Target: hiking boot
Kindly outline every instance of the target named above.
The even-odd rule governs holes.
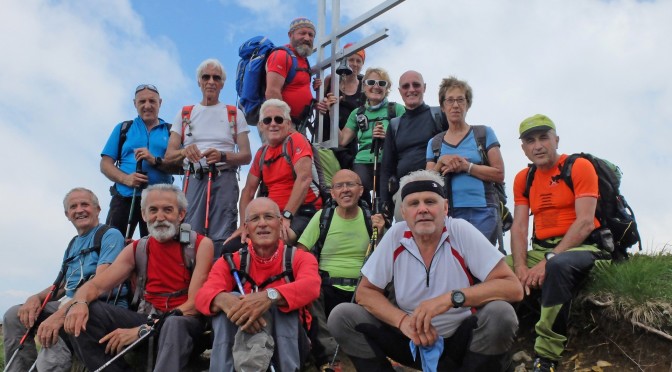
[[[538,357],[534,360],[533,365],[533,372],[556,372],[557,368],[557,362],[546,358],[540,357]]]

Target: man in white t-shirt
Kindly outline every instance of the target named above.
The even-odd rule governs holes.
[[[219,257],[223,249],[223,242],[236,230],[238,215],[237,205],[239,194],[237,175],[238,166],[250,164],[251,154],[248,135],[249,131],[243,112],[233,106],[226,105],[218,100],[226,79],[224,68],[217,59],[207,59],[200,64],[196,71],[197,81],[202,93],[202,101],[198,104],[184,107],[175,119],[166,154],[166,161],[183,161],[185,172],[184,189],[189,205],[185,222],[191,224],[192,229],[211,238],[215,245],[215,257]]]
[[[359,371],[393,371],[387,357],[405,365],[424,370],[423,365],[431,370],[496,371],[505,369],[508,361],[507,354],[513,342],[518,323],[514,308],[508,303],[521,301],[523,290],[515,275],[504,261],[503,257],[475,227],[463,220],[446,217],[448,202],[443,193],[443,179],[433,171],[421,170],[409,174],[401,179],[402,212],[405,222],[397,223],[389,230],[362,269],[362,279],[356,293],[357,304],[341,304],[334,308],[328,320],[329,330]],[[384,289],[391,282],[394,286],[395,305],[386,298]],[[409,340],[420,356],[414,357]]]

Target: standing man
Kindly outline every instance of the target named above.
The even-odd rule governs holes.
[[[511,230],[511,242],[512,256],[506,258],[529,296],[530,289],[541,289],[541,316],[535,327],[536,334],[534,372],[550,372],[555,371],[567,340],[566,332],[571,302],[598,259],[608,259],[610,255],[599,249],[591,234],[600,225],[595,216],[598,194],[598,177],[591,163],[587,159],[577,158],[573,165],[571,175],[573,190],[563,181],[561,174],[567,155],[557,153],[559,137],[556,133],[556,125],[546,116],[537,114],[526,119],[520,124],[519,131],[524,153],[536,169],[529,189],[527,189],[529,167],[522,170],[516,175],[514,182],[514,220]],[[530,214],[534,215],[532,238],[532,250],[528,251],[528,240],[530,236],[528,226]]]
[[[136,88],[134,102],[138,115],[132,122],[122,122],[115,127],[101,153],[100,170],[109,179],[115,183],[110,189],[112,197],[106,223],[122,232],[127,234],[127,238],[132,238],[136,225],[140,225],[140,235],[145,237],[148,233],[146,225],[141,217],[139,200],[133,203],[133,197],[139,198],[139,193],[137,189],[159,183],[173,183],[173,178],[170,172],[174,167],[164,159],[170,133],[170,125],[158,117],[162,101],[156,86],[149,84],[141,84]],[[133,204],[134,210],[130,212]]]
[[[169,161],[183,162],[185,171],[189,173],[189,177],[185,177],[185,193],[190,206],[184,222],[191,224],[193,230],[211,237],[215,245],[215,257],[219,257],[223,248],[222,243],[236,230],[238,217],[237,205],[239,194],[237,171],[239,166],[250,164],[251,154],[248,136],[249,130],[243,112],[218,100],[225,83],[226,75],[223,67],[217,59],[207,59],[198,66],[196,73],[198,85],[202,93],[202,100],[199,104],[184,107],[176,117],[174,122],[182,124],[173,126],[166,156]],[[206,231],[206,221],[210,229]],[[208,208],[208,193],[210,195]]]
[[[316,31],[314,24],[307,18],[300,17],[293,20],[290,24],[288,34],[290,41],[284,48],[280,48],[271,53],[266,62],[266,84],[265,99],[274,98],[284,101],[291,107],[291,121],[297,126],[308,114],[307,109],[313,98],[311,87],[311,79],[310,66],[307,58],[313,53],[313,43]],[[296,71],[292,79],[291,71]]]
[[[314,215],[298,242],[298,247],[312,252],[318,260],[321,283],[320,298],[313,302],[311,312],[314,320],[311,328],[312,352],[315,357],[317,366],[322,366],[330,362],[337,345],[327,328],[327,319],[333,308],[340,303],[351,302],[365,256],[371,241],[372,228],[377,228],[379,232],[378,237],[382,236],[383,220],[380,216],[371,217],[371,212],[362,200],[360,204],[363,188],[361,179],[354,171],[343,169],[334,174],[331,195],[333,202]],[[374,221],[366,221],[367,217]]]
[[[386,133],[386,137],[384,142],[381,175],[381,200],[389,206],[394,206],[394,217],[397,222],[401,221],[400,207],[401,203],[398,191],[398,180],[410,172],[425,168],[427,143],[435,135],[447,129],[447,123],[442,115],[439,107],[431,107],[424,103],[424,94],[427,86],[421,74],[411,70],[402,74],[399,81],[399,90],[406,109],[405,113],[399,117],[392,120]]]
[[[258,149],[248,175],[245,186],[241,194],[239,210],[245,211],[247,206],[254,197],[262,181],[267,189],[268,197],[276,203],[282,211],[281,238],[289,244],[293,244],[301,234],[316,211],[320,209],[322,205],[319,191],[313,183],[312,172],[313,153],[309,141],[301,134],[291,129],[290,108],[285,102],[275,99],[269,99],[263,103],[260,109],[260,119],[259,126],[265,129],[267,144]],[[239,229],[232,237],[240,235],[243,243],[247,235],[244,223],[246,216],[241,214],[241,223]]]
[[[433,369],[426,370],[501,371],[506,365],[508,352],[513,343],[518,321],[514,309],[508,302],[519,301],[523,295],[522,287],[500,254],[477,229],[464,220],[447,217],[448,202],[444,195],[443,177],[433,171],[419,170],[401,179],[402,213],[405,220],[392,226],[362,269],[362,279],[356,293],[357,304],[345,303],[334,308],[328,320],[329,330],[353,362],[358,371],[394,371],[386,357],[417,369],[421,368],[421,357],[416,358],[409,348],[410,340],[415,347],[423,346],[422,364],[433,365]],[[383,291],[391,281],[394,285],[395,303],[390,302]],[[433,360],[426,359],[433,354]]]
[[[134,271],[138,273],[136,258],[139,240],[126,246],[109,268],[77,290],[65,313],[64,329],[71,337],[76,353],[89,370],[95,370],[108,361],[147,331],[146,324],[148,314],[167,315],[158,335],[158,349],[154,371],[185,371],[196,338],[200,337],[205,329],[205,322],[194,307],[196,292],[204,283],[213,261],[213,248],[211,240],[198,234],[194,243],[195,255],[195,265],[192,273],[187,267],[183,247],[179,238],[180,224],[186,214],[187,202],[182,192],[175,185],[157,184],[142,191],[142,215],[148,225],[150,236],[146,243],[146,256],[145,287],[141,289],[144,299],[139,308],[147,312],[140,313],[110,305],[96,300],[101,294],[126,280]],[[108,367],[106,371],[126,371],[130,368],[121,357]]]
[[[37,337],[42,347],[38,356],[33,335],[26,339],[23,350],[19,351],[8,371],[28,371],[37,358],[37,370],[42,371],[71,371],[71,350],[64,340],[59,337],[59,332],[63,325],[66,308],[61,305],[73,296],[77,288],[92,276],[101,274],[113,261],[123,248],[124,240],[120,232],[114,228],[107,229],[105,225],[100,224],[98,218],[100,211],[98,199],[92,191],[84,188],[74,188],[67,193],[63,201],[65,215],[78,231],[64,255],[63,262],[68,261],[65,267],[65,283],[59,283],[56,293],[40,314],[39,310],[51,287],[29,297],[24,304],[11,307],[4,315],[3,328],[5,363],[9,361],[19,344],[21,338],[29,327],[41,322],[37,330]],[[126,306],[126,288],[117,296],[116,290],[109,296],[103,292],[103,301],[117,298],[120,306]],[[96,238],[100,239],[100,246],[96,247]],[[65,295],[64,300],[58,301],[61,295]]]
[[[206,282],[198,292],[197,307],[203,314],[213,316],[214,343],[210,371],[230,371],[237,370],[251,370],[266,371],[272,356],[277,371],[299,371],[302,366],[301,356],[307,355],[307,340],[303,325],[310,325],[310,314],[305,308],[319,296],[319,277],[315,258],[308,252],[297,250],[291,259],[291,274],[285,271],[288,265],[286,249],[293,249],[280,240],[281,215],[277,204],[263,196],[249,203],[245,211],[245,224],[250,240],[248,247],[233,254],[231,261],[235,267],[222,258],[215,263]],[[245,294],[241,296],[239,288],[231,273],[232,269],[244,271],[238,273],[239,278],[245,281],[244,289]],[[275,340],[275,348],[272,342],[263,342],[259,348],[260,338],[267,341],[271,334]],[[294,279],[287,283],[286,273]],[[242,269],[242,261],[246,261],[246,270]]]

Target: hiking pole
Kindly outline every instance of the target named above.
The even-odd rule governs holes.
[[[378,138],[373,138],[372,149],[374,157],[373,169],[373,173],[372,196],[372,207],[375,203],[376,195],[376,175],[378,163],[379,154],[382,140]],[[376,122],[376,124],[378,123],[380,122]]]
[[[130,234],[132,219],[136,201],[136,196],[138,188],[139,187],[134,187],[133,190],[132,199],[129,214],[126,232],[125,237],[125,243],[129,243],[131,239]],[[142,173],[142,160],[138,160],[136,164],[136,173]]]
[[[183,192],[185,195],[186,196],[188,188],[189,182],[189,178],[192,172],[193,173],[194,172],[194,168],[193,163],[189,162],[189,164],[185,173],[185,179],[184,183]]]
[[[241,295],[245,294],[243,286],[238,273],[238,270],[236,270],[235,265],[232,258],[232,253],[225,253],[223,256],[231,268],[231,273],[234,278]]]
[[[144,335],[140,336],[137,340],[133,342],[107,362],[94,371],[99,372],[103,370],[109,366],[117,360],[123,356],[141,342],[151,336],[155,331],[155,326],[156,324],[151,316],[149,316],[146,323],[149,327],[148,331]]]
[[[49,289],[49,291],[45,297],[37,314],[38,318],[40,316],[49,301],[55,296],[58,291],[61,282],[65,276],[65,268],[67,264],[71,261],[71,259],[66,259],[63,263],[55,281],[53,283]],[[36,326],[37,325],[37,317],[32,327],[28,328],[23,336],[20,340],[19,345],[5,366],[4,372],[8,371],[15,358],[18,354],[24,347],[25,342]]]
[[[211,190],[213,175],[216,170],[215,164],[211,163],[209,166],[208,179],[206,195],[206,207],[205,214],[204,235],[208,238],[209,220],[210,198],[211,194]]]

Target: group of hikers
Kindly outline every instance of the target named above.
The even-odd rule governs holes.
[[[156,85],[142,84],[135,89],[136,119],[117,124],[101,154],[100,171],[114,183],[106,225],[99,223],[100,204],[94,192],[78,186],[66,194],[63,203],[66,216],[78,231],[65,252],[59,278],[49,287],[8,310],[3,319],[6,371],[68,371],[74,354],[90,370],[126,371],[131,367],[120,354],[147,338],[145,360],[154,371],[185,371],[191,355],[211,346],[210,371],[299,371],[309,359],[321,370],[339,370],[338,351],[345,352],[358,371],[393,371],[397,363],[427,371],[505,371],[518,326],[515,304],[540,292],[540,318],[536,326],[534,371],[555,371],[566,343],[570,302],[597,260],[610,258],[591,237],[601,224],[595,217],[599,180],[591,163],[582,158],[573,162],[570,187],[559,175],[568,156],[558,152],[559,137],[553,120],[541,114],[528,117],[518,125],[522,151],[536,169],[532,180],[527,167],[516,174],[513,188],[515,205],[509,257],[495,247],[503,232],[496,186],[504,181],[504,164],[495,132],[490,127],[467,124],[466,115],[473,103],[472,87],[455,77],[443,79],[438,93],[439,107],[424,104],[426,85],[421,74],[410,70],[400,75],[398,88],[403,104],[387,102],[393,81],[383,68],[370,68],[360,75],[366,55],[363,49],[347,58],[352,73],[339,80],[340,100],[330,92],[315,107],[318,113],[329,117],[331,105],[339,104],[339,149],[335,149],[342,168],[333,175],[328,198],[315,187],[313,173],[314,150],[304,133],[296,130],[322,81],[311,81],[307,60],[314,47],[315,25],[304,17],[290,22],[289,44],[272,52],[266,62],[266,90],[257,125],[264,144],[252,157],[245,113],[218,100],[227,78],[223,67],[215,58],[202,61],[195,74],[203,100],[180,110],[171,125],[159,118],[161,99]],[[252,164],[242,192],[238,188],[239,166]],[[184,174],[182,189],[173,185],[173,174]],[[142,239],[130,240],[137,224]],[[38,354],[35,339],[43,346]],[[527,228],[532,214],[533,230]]]

